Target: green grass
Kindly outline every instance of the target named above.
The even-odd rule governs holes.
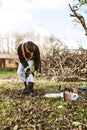
[[[3,77],[5,76],[14,75],[18,72],[15,70],[4,69],[0,69],[0,77],[4,76]]]
[[[64,86],[70,84],[68,83],[61,82],[57,83],[41,79],[37,80],[36,78],[35,83],[35,85],[34,90],[36,95],[33,97],[29,95],[22,95],[21,93],[21,89],[25,88],[24,87],[22,83],[17,79],[16,80],[16,76],[8,80],[8,78],[7,77],[4,81],[4,78],[2,78],[4,82],[1,82],[0,80],[0,126],[1,130],[34,130],[34,127],[39,130],[58,130],[62,129],[63,130],[68,130],[72,129],[76,130],[77,129],[79,125],[77,126],[74,125],[75,122],[82,123],[82,124],[80,127],[83,129],[81,130],[85,130],[87,127],[84,127],[83,124],[87,125],[87,115],[86,110],[87,112],[87,93],[81,93],[86,99],[86,100],[82,101],[78,101],[74,102],[70,101],[65,101],[60,98],[44,98],[44,94],[46,93],[53,92],[58,92],[58,85],[62,85]],[[4,76],[6,75],[6,72],[8,72],[9,75],[14,74],[16,74],[16,71],[10,71],[5,71]]]
[[[18,76],[13,76],[13,77],[9,79],[9,76],[14,75],[16,75],[16,70],[0,70],[0,77],[2,77],[2,79],[0,82],[0,130],[33,130],[34,128],[40,130],[40,129],[45,130],[61,130],[59,129],[66,130],[72,129],[77,130],[80,126],[82,130],[85,130],[87,127],[87,102],[87,92],[82,92],[81,95],[82,96],[86,99],[82,101],[74,101],[76,102],[70,101],[65,101],[60,98],[44,98],[44,93],[58,92],[58,86],[61,85],[65,87],[66,86],[69,84],[70,84],[75,87],[75,86],[80,85],[86,85],[87,83],[87,82],[54,82],[46,80],[44,80],[39,77],[35,78],[35,86],[34,88],[35,96],[33,97],[29,95],[22,95],[20,90],[24,88],[23,84],[19,81]],[[79,126],[80,122],[82,124]],[[4,81],[4,77],[6,77],[5,79]]]

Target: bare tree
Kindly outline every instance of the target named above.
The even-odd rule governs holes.
[[[24,35],[16,33],[15,36],[15,50],[17,50],[17,48],[20,43],[24,38]]]
[[[84,29],[85,30],[85,34],[87,37],[87,28],[86,23],[84,18],[81,14],[77,13],[77,11],[78,9],[73,8],[75,7],[71,7],[70,3],[69,5],[70,9],[72,12],[73,13],[69,15],[72,17],[74,17],[78,19],[74,21],[78,23],[80,23]]]

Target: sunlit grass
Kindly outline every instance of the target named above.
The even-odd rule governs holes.
[[[12,77],[11,75],[16,74],[16,71],[1,71],[2,74],[3,72],[3,78],[0,78],[3,80],[0,80],[0,123],[2,130],[7,130],[5,129],[13,130],[17,130],[17,128],[21,130],[34,130],[30,127],[33,126],[34,126],[38,127],[39,125],[41,126],[43,130],[51,130],[64,129],[62,128],[68,129],[72,129],[76,127],[72,125],[73,123],[73,121],[78,121],[78,122],[86,124],[87,121],[86,116],[87,118],[86,109],[87,107],[86,102],[87,100],[80,102],[65,101],[60,98],[44,98],[44,94],[46,93],[53,92],[58,92],[58,86],[61,85],[64,87],[70,84],[75,87],[75,86],[79,85],[86,84],[86,82],[62,82],[54,82],[50,80],[42,79],[40,78],[42,77],[36,77],[35,80],[35,86],[34,88],[37,95],[33,97],[21,94],[21,89],[23,89],[23,84],[19,79],[17,75]],[[66,125],[66,124],[70,124],[71,125]],[[1,77],[1,73],[0,75]],[[4,77],[5,75],[5,79]],[[9,77],[10,75],[10,79]]]
[[[3,69],[0,69],[0,77],[4,76],[15,75],[16,75],[17,71],[16,73],[16,70]]]

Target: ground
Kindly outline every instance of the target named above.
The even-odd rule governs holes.
[[[75,101],[65,101],[60,98],[49,98],[49,99],[44,97],[44,94],[50,92],[58,92],[58,85],[62,84],[64,86],[70,83],[61,82],[57,83],[55,83],[53,82],[40,79],[41,80],[35,80],[35,89],[34,87],[35,96],[25,95],[22,95],[21,92],[22,88],[23,90],[23,85],[19,80],[17,76],[7,76],[9,77],[0,78],[0,130],[86,130],[87,128],[87,91],[81,92],[79,92],[80,95],[84,97],[85,100]],[[77,83],[76,83],[72,83],[72,84],[77,85]],[[78,83],[79,84],[81,84],[82,83]]]

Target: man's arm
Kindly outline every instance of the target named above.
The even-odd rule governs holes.
[[[23,45],[21,44],[20,44],[17,50],[17,52],[19,59],[21,63],[24,67],[25,69],[28,65],[28,64],[26,60],[23,56],[21,46]]]

